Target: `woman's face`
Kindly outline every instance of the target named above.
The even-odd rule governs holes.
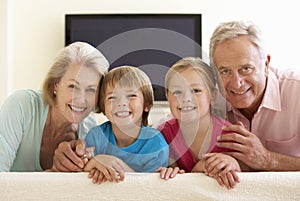
[[[55,84],[56,96],[56,101],[55,108],[60,114],[64,119],[63,121],[74,123],[80,123],[94,108],[98,98],[98,86],[101,75],[94,69],[78,64],[71,64],[62,78],[60,82]]]
[[[187,122],[198,121],[205,119],[208,117],[210,118],[210,110],[211,100],[209,92],[198,72],[191,68],[183,71],[179,73],[174,74],[169,81],[168,91],[167,96],[168,102],[169,100],[170,109],[174,117],[179,120],[183,122]]]

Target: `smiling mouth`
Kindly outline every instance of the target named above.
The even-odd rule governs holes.
[[[68,105],[69,107],[73,112],[80,113],[84,112],[86,110],[86,106],[85,108],[81,108],[70,105]]]
[[[247,93],[247,92],[251,90],[252,87],[250,87],[246,90],[240,91],[235,91],[231,90],[230,92],[234,94],[235,95],[243,95]]]
[[[117,112],[114,114],[118,117],[126,117],[130,115],[131,113],[132,112],[125,111],[123,112]]]
[[[187,107],[183,107],[179,108],[179,110],[184,112],[191,111],[197,108],[193,106],[189,106]]]

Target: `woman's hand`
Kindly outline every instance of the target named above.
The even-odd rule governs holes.
[[[84,168],[84,171],[90,171],[89,175],[89,178],[93,178],[93,182],[96,183],[100,184],[104,179],[112,182],[113,181],[119,182],[124,180],[124,172],[134,172],[130,167],[121,160],[119,158],[109,155],[97,155],[89,161]]]
[[[64,142],[60,143],[58,147],[55,151],[53,159],[53,164],[52,169],[53,171],[68,172],[78,172],[82,171],[84,166],[88,161],[90,159],[93,157],[94,149],[96,148],[92,147],[86,148],[85,145],[84,141],[80,140],[71,140],[73,141]]]
[[[205,160],[205,164],[204,173],[210,177],[214,177],[221,186],[225,186],[229,189],[234,188],[236,184],[236,183],[240,182],[239,178],[236,172],[241,170],[241,169],[237,160],[230,156],[220,153],[209,153],[203,155],[203,160]]]
[[[160,176],[162,180],[163,179],[168,180],[170,178],[174,178],[177,174],[181,174],[185,173],[185,170],[181,169],[179,169],[179,167],[161,167],[157,169],[156,172],[160,172]]]

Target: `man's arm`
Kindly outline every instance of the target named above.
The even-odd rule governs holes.
[[[227,148],[235,151],[225,153],[241,161],[254,170],[259,171],[300,171],[300,157],[291,156],[270,151],[265,148],[257,136],[246,129],[241,125],[231,125],[226,125],[223,129],[227,131],[231,131],[233,132],[228,134],[219,136],[217,145],[218,147]]]

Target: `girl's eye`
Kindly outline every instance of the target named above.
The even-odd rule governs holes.
[[[108,96],[107,99],[110,100],[115,100],[117,98],[114,96]]]
[[[96,89],[92,88],[90,88],[86,90],[90,93],[96,93]]]

